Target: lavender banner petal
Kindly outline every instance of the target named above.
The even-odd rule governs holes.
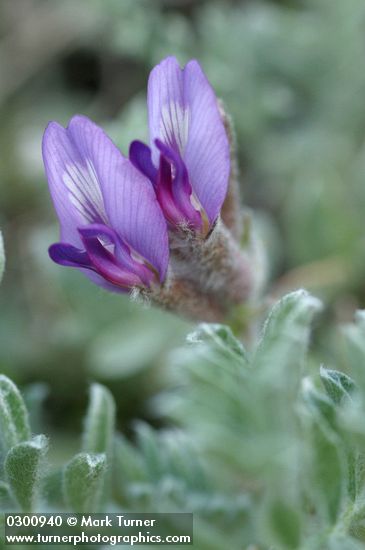
[[[158,166],[159,153],[155,145],[155,140],[159,139],[179,153],[183,155],[187,141],[189,126],[189,110],[184,98],[184,80],[183,73],[175,57],[168,57],[155,67],[150,74],[148,84],[148,110],[150,141],[153,157],[154,164]]]
[[[215,221],[220,211],[227,192],[230,164],[229,142],[221,119],[215,94],[200,66],[196,61],[190,61],[186,66],[184,72],[184,88],[188,105],[191,112],[188,141],[186,147],[184,159],[188,169],[191,184],[211,223]]]
[[[43,158],[51,195],[61,226],[61,239],[77,246],[81,244],[79,235],[77,231],[77,226],[87,223],[96,223],[105,222],[106,218],[100,186],[92,164],[92,159],[83,155],[79,148],[79,144],[74,140],[70,134],[69,128],[65,129],[56,122],[51,122],[47,127],[44,134],[42,147],[43,151]]]
[[[85,157],[91,159],[101,188],[107,217],[113,229],[120,235],[123,240],[157,269],[162,281],[166,273],[168,258],[168,245],[166,224],[150,181],[137,170],[128,159],[122,156],[120,152],[103,131],[85,117],[78,116],[73,118],[69,126],[70,133]]]
[[[190,61],[182,71],[176,59],[169,57],[156,66],[151,73],[148,85],[148,102],[151,145],[157,137],[180,153],[186,165],[193,190],[208,216],[210,223],[214,222],[219,213],[227,191],[230,164],[228,139],[220,115],[216,97],[212,88],[197,61]],[[155,164],[157,156],[156,148],[153,146],[153,157]]]
[[[61,225],[61,240],[82,249],[83,243],[78,230],[79,226],[98,225],[111,227],[125,244],[149,262],[159,273],[162,282],[166,273],[168,261],[168,247],[166,223],[156,199],[151,183],[133,167],[130,161],[123,156],[104,131],[86,117],[78,115],[72,118],[66,130],[56,123],[50,123],[45,132],[43,143],[43,156],[52,197]],[[123,257],[123,244],[117,253]]]

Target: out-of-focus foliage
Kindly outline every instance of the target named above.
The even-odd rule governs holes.
[[[82,452],[77,452],[65,465],[43,464],[48,442],[42,434],[31,438],[24,404],[15,386],[4,376],[1,381],[0,416],[7,429],[2,430],[4,451],[4,478],[1,483],[5,509],[31,511],[52,509],[85,512],[105,510],[171,512],[194,512],[194,546],[202,550],[239,549],[243,548],[317,550],[341,548],[361,549],[365,540],[364,475],[365,432],[363,422],[365,411],[365,393],[358,366],[365,363],[364,311],[359,313],[357,322],[344,328],[347,355],[356,383],[346,374],[323,367],[314,372],[307,362],[311,320],[321,309],[321,303],[304,291],[297,291],[286,296],[274,306],[264,326],[258,343],[249,354],[225,325],[200,325],[188,338],[188,343],[171,356],[171,387],[156,398],[155,407],[176,426],[157,431],[143,422],[135,426],[135,441],[131,443],[114,429],[115,405],[109,392],[99,384],[91,386],[90,401],[84,425]]]
[[[5,257],[3,240],[1,232],[0,233],[0,283],[2,278],[5,266]]]

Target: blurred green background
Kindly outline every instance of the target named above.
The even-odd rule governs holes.
[[[131,303],[128,298],[106,294],[75,271],[54,265],[48,258],[47,247],[58,238],[58,226],[44,178],[40,147],[43,130],[50,119],[65,124],[74,113],[84,113],[104,127],[126,155],[131,139],[147,139],[146,86],[149,71],[163,56],[175,54],[182,64],[196,57],[235,120],[244,204],[256,211],[257,222],[269,257],[269,291],[273,296],[303,286],[326,301],[325,319],[347,322],[357,307],[365,307],[365,70],[365,2],[361,0],[211,1],[185,0],[0,0],[0,224],[5,240],[7,267],[0,293],[0,370],[26,389],[26,398],[32,405],[34,431],[38,431],[37,404],[43,402],[42,431],[57,432],[56,441],[73,441],[79,432],[90,380],[98,380],[110,388],[117,402],[119,427],[128,434],[135,418],[143,418],[158,426],[161,420],[151,405],[151,398],[169,384],[167,368],[169,350],[182,343],[190,325],[170,315]],[[323,333],[318,353],[331,356],[325,343],[333,337],[319,325],[316,330]],[[68,453],[68,445],[58,445]]]

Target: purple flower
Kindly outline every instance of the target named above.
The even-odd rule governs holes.
[[[126,292],[133,287],[147,287],[164,281],[168,262],[168,244],[166,222],[156,199],[155,193],[148,179],[136,169],[128,159],[124,158],[118,149],[101,129],[84,116],[74,116],[66,129],[52,121],[46,129],[43,140],[43,158],[51,195],[60,223],[60,242],[52,245],[49,250],[50,257],[59,264],[78,268],[95,283],[109,290]]]
[[[130,149],[130,160],[153,184],[158,200],[166,219],[172,227],[188,225],[192,229],[205,235],[216,221],[226,195],[230,168],[229,151],[229,144],[214,92],[197,61],[192,60],[181,70],[175,57],[168,57],[153,69],[150,75],[148,85],[148,100],[150,143],[150,148],[139,141],[132,142]]]

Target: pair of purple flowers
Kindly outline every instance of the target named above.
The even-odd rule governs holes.
[[[138,141],[131,142],[129,158],[125,158],[104,132],[96,125],[84,116],[73,116],[66,130],[54,121],[47,126],[43,140],[43,157],[51,194],[60,223],[60,242],[52,245],[49,250],[50,257],[58,264],[79,268],[95,283],[109,290],[126,292],[134,288],[147,288],[164,283],[169,262],[169,244],[168,233],[187,229],[204,239],[216,222],[226,195],[230,169],[229,144],[214,92],[197,61],[190,61],[182,71],[174,57],[168,57],[152,70],[148,84],[148,104],[150,147]]]

